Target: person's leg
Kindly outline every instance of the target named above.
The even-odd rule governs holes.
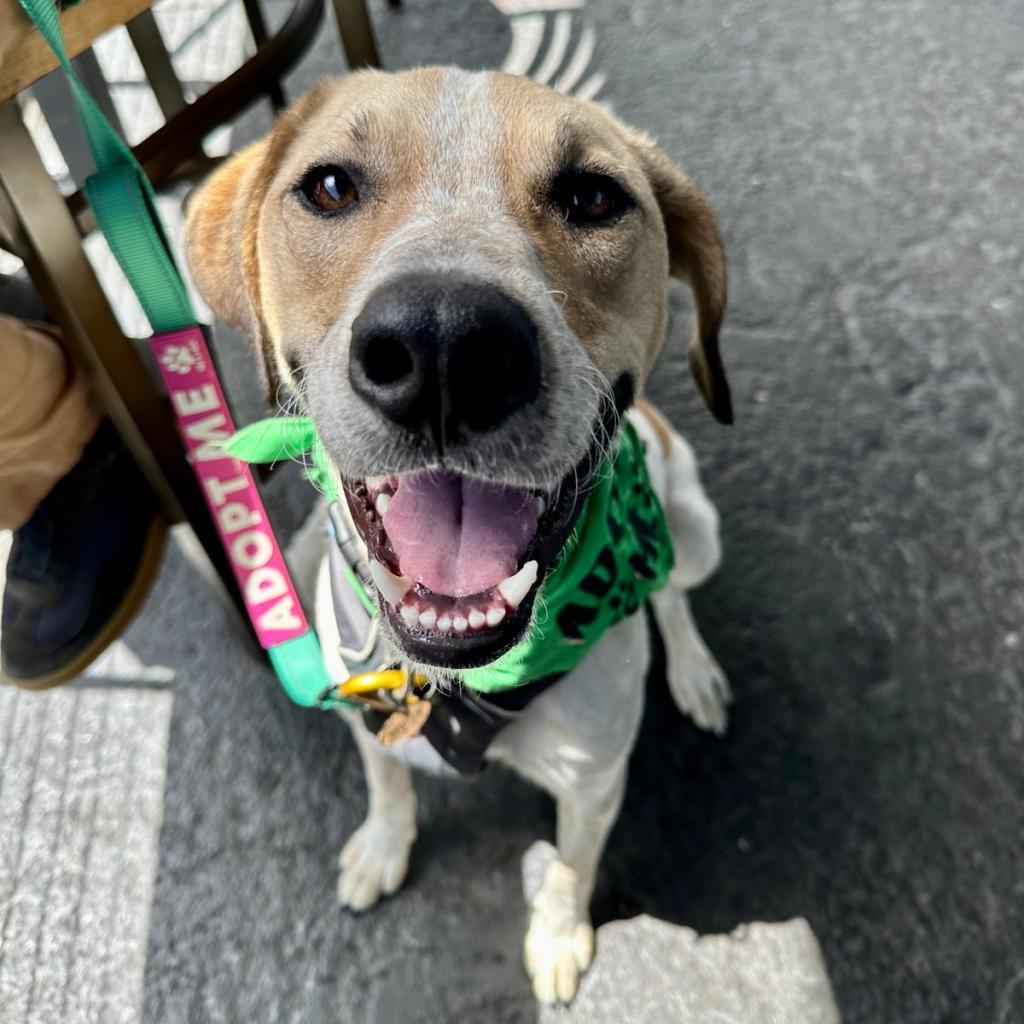
[[[85,389],[69,370],[65,355],[52,335],[10,317],[0,315],[0,354],[5,368],[0,387],[0,529],[17,529],[27,521],[39,503],[80,458],[85,447],[94,434],[101,418],[91,405]]]
[[[5,681],[29,688],[41,688],[67,681],[80,673],[118,635],[141,602],[158,567],[165,532],[152,493],[109,422],[100,418],[67,360],[55,329],[0,316],[0,354],[5,370],[0,379],[0,529],[14,530],[7,566],[0,631],[0,673]],[[12,296],[9,281],[3,281],[0,297],[5,306],[27,312],[23,290]]]

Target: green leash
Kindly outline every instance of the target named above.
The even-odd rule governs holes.
[[[252,625],[289,697],[302,706],[332,706],[339,701],[327,676],[317,636],[306,620],[250,469],[208,443],[234,434],[234,426],[211,358],[158,214],[152,187],[130,148],[111,125],[77,75],[66,51],[58,10],[52,0],[18,0],[53,51],[67,77],[96,171],[85,181],[85,192],[99,227],[140,302],[155,335],[151,341],[186,450],[230,562]]]

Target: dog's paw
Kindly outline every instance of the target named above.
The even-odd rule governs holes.
[[[725,733],[728,722],[727,707],[732,698],[729,682],[723,670],[708,649],[700,641],[690,644],[669,661],[667,668],[667,682],[679,709],[690,716],[698,727],[720,736]]]
[[[571,1001],[576,993],[581,975],[590,966],[594,951],[594,934],[589,922],[578,920],[576,908],[576,873],[558,860],[548,866],[542,886],[532,902],[530,925],[524,943],[524,964],[531,979],[536,999],[545,1004]]]
[[[594,948],[593,929],[589,923],[579,922],[569,933],[554,933],[542,926],[531,926],[526,938],[524,957],[527,970],[531,978],[535,996],[541,1003],[569,1002],[575,997],[581,977],[592,961]]]
[[[341,851],[339,858],[340,875],[337,888],[339,903],[354,911],[360,912],[371,908],[385,895],[391,895],[400,888],[407,874],[410,853],[415,837],[415,828],[400,826],[386,820],[368,818],[350,838]]]
[[[686,595],[671,587],[666,587],[652,595],[651,604],[665,647],[667,683],[677,706],[682,713],[690,716],[699,728],[721,735],[725,732],[728,720],[727,707],[732,698],[727,677],[705,644],[692,617]]]

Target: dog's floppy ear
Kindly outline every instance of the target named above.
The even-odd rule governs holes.
[[[724,249],[712,210],[704,197],[682,170],[675,165],[666,154],[649,139],[641,138],[639,146],[641,159],[662,213],[668,241],[671,274],[690,284],[695,298],[697,322],[689,353],[691,369],[699,389],[715,419],[727,424],[733,421],[730,391],[720,353],[718,336],[726,305],[726,273]]]
[[[196,287],[216,316],[249,337],[260,355],[261,375],[266,399],[272,403],[277,395],[280,379],[269,341],[266,337],[260,311],[257,233],[260,209],[268,177],[265,166],[270,145],[269,137],[247,147],[219,167],[190,198],[187,208],[186,246],[187,259]]]
[[[268,144],[265,138],[247,147],[224,163],[190,197],[187,208],[186,246],[188,263],[198,290],[215,314],[231,326],[252,336],[258,331],[258,284],[256,246],[256,227],[262,190],[257,186],[267,178],[261,173]]]
[[[275,169],[309,112],[318,104],[329,83],[323,82],[311,89],[277,119],[269,134],[226,161],[192,194],[187,205],[186,250],[189,267],[200,294],[219,318],[249,336],[261,356],[261,373],[268,401],[276,398],[281,381],[274,352],[263,321],[259,288],[258,228],[263,202]]]

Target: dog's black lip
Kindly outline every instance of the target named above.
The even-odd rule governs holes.
[[[606,453],[606,447],[597,440],[602,437],[612,440],[624,409],[631,403],[631,388],[621,388],[621,377],[610,395],[603,400],[599,421],[602,428],[594,433],[595,441],[578,464],[564,476],[551,503],[539,521],[537,530],[520,563],[536,560],[538,564],[538,579],[515,612],[510,613],[498,626],[461,633],[439,633],[406,625],[395,608],[385,601],[377,600],[382,612],[381,619],[399,648],[412,659],[424,664],[456,671],[484,666],[500,657],[519,642],[530,625],[535,600],[551,567],[576,524],[595,474]],[[361,504],[366,492],[364,482],[345,480],[343,490],[354,522],[364,541],[369,545]],[[389,568],[398,570],[394,561]]]

